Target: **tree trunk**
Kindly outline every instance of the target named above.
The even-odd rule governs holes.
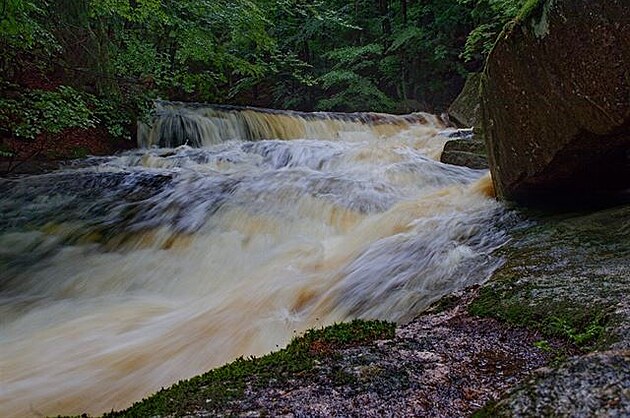
[[[378,10],[382,20],[382,30],[383,34],[387,36],[391,34],[391,27],[388,10],[389,6],[389,0],[378,0]]]
[[[402,20],[404,25],[408,24],[407,23],[408,16],[407,9],[407,0],[401,0],[401,4]]]

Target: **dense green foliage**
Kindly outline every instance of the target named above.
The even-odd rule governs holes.
[[[0,137],[31,139],[42,133],[58,133],[64,129],[94,127],[105,129],[113,136],[130,136],[135,118],[145,113],[154,98],[257,105],[305,110],[376,111],[402,112],[443,109],[460,89],[467,72],[478,70],[503,24],[516,15],[524,0],[326,0],[0,0]]]

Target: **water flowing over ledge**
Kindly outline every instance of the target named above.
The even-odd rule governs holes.
[[[164,120],[191,119],[190,114],[205,118],[195,140],[184,122],[183,135],[163,134],[178,130],[164,122],[155,123],[148,144],[175,145],[185,142],[203,147],[152,148],[86,161],[76,167],[46,175],[0,181],[0,335],[3,381],[0,403],[4,415],[97,413],[122,407],[180,379],[193,376],[242,355],[259,355],[285,345],[292,336],[309,328],[358,317],[408,321],[444,294],[484,280],[499,263],[490,253],[505,242],[510,216],[492,197],[492,185],[487,172],[442,164],[436,161],[447,138],[439,135],[440,123],[434,116],[374,117],[332,114],[310,117],[302,113],[223,108],[173,108]]]
[[[339,137],[341,133],[358,132],[370,133],[376,136],[388,136],[410,128],[413,124],[444,128],[444,122],[434,115],[423,113],[416,113],[408,115],[392,115],[366,112],[358,113],[284,111],[263,108],[157,101],[150,125],[140,124],[138,128],[138,145],[142,148],[148,148],[152,146],[171,147],[182,145],[189,145],[193,147],[209,146],[230,140],[291,139],[334,139]]]

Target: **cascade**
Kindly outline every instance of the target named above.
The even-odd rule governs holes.
[[[359,132],[370,133],[377,136],[391,135],[418,124],[444,128],[444,123],[436,116],[425,113],[417,113],[402,116],[374,113],[299,112],[237,106],[197,104],[175,102],[157,101],[150,126],[142,123],[138,130],[138,146],[146,148],[154,146],[171,147],[182,145],[189,145],[193,147],[209,146],[233,139],[248,140],[273,139],[334,139],[339,137],[342,132]]]
[[[399,116],[371,114],[307,113],[161,102],[154,119],[140,138],[141,148],[115,156],[91,158],[50,174],[0,180],[0,364],[1,375],[0,416],[19,416],[98,413],[121,408],[179,380],[189,378],[241,356],[261,355],[287,344],[293,336],[311,328],[354,318],[377,318],[405,323],[446,293],[484,280],[500,262],[491,252],[506,241],[506,227],[514,220],[494,199],[488,172],[439,163],[439,155],[446,140],[438,117],[422,114]]]

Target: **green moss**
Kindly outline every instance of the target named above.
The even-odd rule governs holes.
[[[81,159],[86,157],[90,153],[90,149],[86,147],[82,146],[75,146],[77,147],[72,147],[70,151],[69,158],[76,159]]]
[[[536,16],[537,19],[542,13],[544,6],[545,0],[527,0],[523,5],[518,14],[516,18],[516,22],[522,22],[532,17]]]
[[[539,300],[534,303],[529,303],[517,295],[510,295],[489,287],[481,289],[478,296],[469,307],[469,312],[475,316],[492,317],[513,325],[529,327],[538,330],[544,335],[550,337],[560,337],[585,350],[593,350],[609,343],[604,332],[609,324],[612,314],[607,306],[586,306],[567,302],[549,301],[545,302]]]
[[[266,387],[282,383],[297,377],[305,377],[314,372],[314,365],[317,360],[332,355],[333,351],[382,339],[394,338],[395,324],[383,321],[369,321],[355,320],[351,322],[336,324],[325,328],[307,331],[304,335],[293,340],[286,348],[259,358],[240,358],[229,364],[188,380],[181,381],[168,389],[164,389],[148,398],[136,403],[127,410],[105,414],[105,417],[127,417],[171,415],[195,415],[195,411],[211,411],[227,407],[242,396],[247,385]],[[332,380],[340,384],[354,378],[340,369],[332,371]]]
[[[352,384],[356,382],[356,377],[342,369],[338,368],[334,373],[332,377],[332,381],[335,386],[343,386]]]

